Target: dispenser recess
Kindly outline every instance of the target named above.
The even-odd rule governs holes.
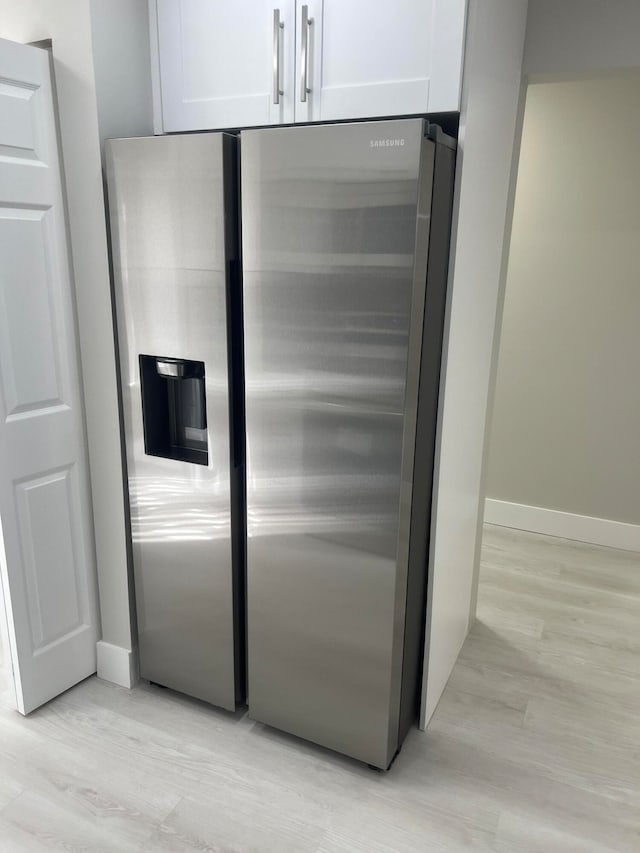
[[[140,368],[145,454],[203,465],[208,465],[205,376],[204,362],[148,355],[139,355]]]

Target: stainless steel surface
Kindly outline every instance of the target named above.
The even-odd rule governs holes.
[[[183,376],[185,372],[185,367],[184,363],[177,361],[171,361],[156,359],[156,368],[158,373],[164,376],[179,378]]]
[[[235,708],[234,633],[230,502],[229,399],[227,372],[225,210],[223,196],[223,133],[107,141],[107,160],[124,421],[125,426],[141,671],[143,677],[230,709]],[[138,356],[142,354],[162,356],[169,371],[172,358],[202,361],[205,365],[208,465],[202,465],[145,455]]]
[[[301,102],[307,102],[307,96],[311,91],[308,85],[308,73],[310,45],[310,29],[313,23],[313,18],[309,18],[308,13],[308,5],[304,4],[301,10],[301,41],[300,82],[300,98]]]
[[[280,20],[280,9],[274,9],[273,12],[273,103],[277,106],[280,102],[280,95],[284,94],[280,87],[280,31],[284,28],[284,24]]]
[[[400,121],[248,131],[241,134],[247,433],[249,709],[255,718],[384,768],[395,751],[402,654],[413,449],[424,283],[417,275],[428,229],[429,185],[420,189],[420,168],[425,148],[422,119]]]

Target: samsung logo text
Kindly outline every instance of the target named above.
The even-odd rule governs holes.
[[[396,139],[386,138],[384,139],[374,139],[370,140],[370,147],[374,148],[378,148],[383,147],[383,148],[392,147],[400,147],[405,145],[405,138]]]

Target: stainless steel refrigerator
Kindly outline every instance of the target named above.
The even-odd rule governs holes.
[[[421,119],[263,129],[241,132],[241,191],[246,395],[248,702],[251,717],[379,767],[388,768],[414,718],[418,704],[426,598],[425,588],[436,421],[444,316],[455,153],[454,142]]]
[[[141,675],[150,680],[232,710],[244,695],[244,498],[240,299],[237,205],[237,139],[229,134],[214,133],[107,141],[106,149],[114,282],[123,415]]]

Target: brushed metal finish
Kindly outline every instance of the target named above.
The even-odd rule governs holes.
[[[159,374],[167,377],[178,378],[182,378],[185,373],[185,364],[177,360],[173,361],[157,359],[156,362],[156,368]]]
[[[300,81],[300,102],[307,102],[307,96],[311,91],[308,85],[310,42],[310,29],[313,23],[313,18],[309,18],[308,13],[308,5],[304,4],[301,10],[301,36]]]
[[[186,136],[111,140],[106,143],[124,425],[125,429],[141,671],[143,677],[227,708],[235,708],[233,586],[230,505],[229,400],[227,355],[225,210],[224,199],[224,134],[197,134]],[[145,455],[138,360],[139,353],[204,362],[209,462],[206,466]]]
[[[419,507],[414,506],[419,490],[414,490],[414,479],[418,418],[418,402],[421,383],[421,356],[423,348],[423,328],[425,321],[425,301],[430,232],[431,204],[435,155],[435,144],[429,140],[423,139],[419,156],[418,195],[415,214],[415,241],[412,282],[412,297],[409,322],[409,334],[406,364],[401,469],[401,478],[396,559],[397,565],[393,646],[394,658],[391,676],[391,700],[389,714],[389,749],[397,743],[400,712],[400,697],[402,689],[402,660],[404,655],[405,623],[407,607],[407,586],[410,568],[411,532],[412,517],[418,516],[422,525],[426,526],[429,518],[424,493]],[[432,407],[426,406],[425,419],[435,424],[437,392]],[[425,553],[418,555],[414,572],[425,573]],[[438,375],[440,358],[437,358],[435,368]],[[423,609],[421,600],[417,605],[420,615]],[[391,760],[392,755],[388,753],[387,760]],[[413,638],[414,645],[420,641]]]
[[[273,101],[274,105],[280,104],[280,95],[284,94],[280,87],[280,32],[284,27],[284,23],[280,21],[280,9],[273,9]]]
[[[432,610],[434,565],[430,556],[431,530],[433,526],[432,509],[434,501],[434,472],[437,456],[438,408],[445,323],[452,215],[453,211],[456,152],[456,143],[431,126],[429,136],[438,144],[423,146],[422,157],[414,281],[426,280],[419,384],[415,428],[415,451],[413,460],[410,527],[408,542],[408,564],[399,730],[399,743],[403,740],[419,713],[425,642]]]
[[[422,329],[419,318],[412,323],[412,302],[418,312],[425,296],[413,291],[421,154],[424,144],[422,119],[400,121],[248,131],[241,133],[247,432],[248,582],[248,650],[249,706],[252,717],[385,768],[395,750],[390,721],[398,714],[406,574],[411,459]]]

